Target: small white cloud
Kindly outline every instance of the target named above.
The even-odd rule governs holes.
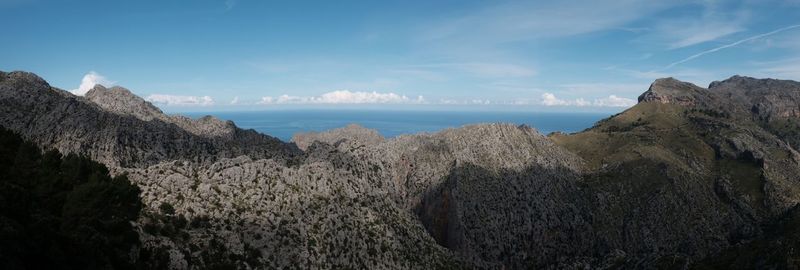
[[[209,96],[187,96],[173,95],[157,94],[153,94],[146,97],[146,100],[153,103],[158,104],[170,106],[209,106],[214,105],[213,99]]]
[[[239,103],[239,98],[240,97],[236,96],[231,100],[230,104],[233,105],[235,105]]]
[[[353,92],[346,90],[341,90],[325,93],[319,96],[296,96],[282,95],[276,98],[268,96],[262,97],[258,104],[345,104],[420,104],[425,103],[424,97],[418,96],[415,100],[406,96],[393,93],[363,92]]]
[[[107,86],[115,83],[110,81],[103,76],[99,74],[94,71],[90,71],[82,78],[80,86],[76,89],[70,90],[70,92],[76,95],[80,96],[84,95],[96,85],[99,84]]]
[[[544,93],[541,97],[542,99],[541,104],[545,106],[573,106],[584,107],[588,106],[603,107],[629,107],[635,105],[636,101],[631,99],[618,97],[615,95],[611,95],[608,97],[596,99],[593,102],[580,98],[573,100],[566,100],[557,98],[554,94],[550,93]]]
[[[638,103],[635,100],[626,98],[618,97],[615,95],[610,95],[609,97],[597,99],[593,102],[594,106],[605,107],[630,107],[635,105]]]
[[[257,104],[266,105],[273,104],[274,100],[273,98],[269,96],[264,96],[266,97],[262,97],[261,100],[256,103]]]
[[[558,99],[554,94],[550,93],[545,93],[541,95],[542,101],[542,105],[549,106],[565,106],[572,105],[573,102],[571,102],[567,100]]]

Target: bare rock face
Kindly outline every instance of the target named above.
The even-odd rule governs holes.
[[[332,145],[337,143],[340,140],[348,140],[355,143],[367,146],[377,145],[385,140],[376,130],[365,128],[356,124],[351,124],[345,127],[330,130],[323,132],[298,133],[293,136],[292,140],[300,149],[305,150],[315,141],[327,143]]]
[[[211,268],[215,265],[228,265],[232,267],[279,269],[289,268],[312,269],[338,269],[355,267],[369,269],[442,269],[467,267],[448,250],[436,244],[411,214],[398,207],[387,193],[373,182],[376,175],[369,175],[362,171],[339,168],[334,161],[317,161],[290,168],[270,160],[253,160],[243,156],[238,158],[221,160],[209,166],[199,166],[193,163],[175,162],[163,163],[143,169],[128,170],[129,177],[142,188],[142,198],[154,213],[160,213],[158,206],[166,204],[174,206],[175,212],[166,217],[155,215],[143,218],[142,223],[155,227],[143,243],[145,249],[157,253],[173,254],[162,264],[184,268],[191,265],[203,268]],[[189,224],[184,230],[186,237],[172,237],[163,231],[172,226],[174,217],[186,218]]]
[[[582,197],[577,187],[581,163],[580,158],[558,147],[531,127],[505,124],[479,124],[450,129],[431,134],[403,135],[377,144],[365,145],[357,138],[323,136],[329,142],[335,142],[335,150],[318,140],[309,147],[309,160],[331,160],[342,163],[341,167],[370,175],[370,183],[377,185],[404,210],[414,214],[437,243],[449,249],[475,265],[493,268],[504,266],[514,268],[554,265],[565,258],[566,247],[589,246],[591,230],[587,217],[582,215],[578,202]],[[567,234],[551,235],[542,227],[551,227],[557,230],[581,231],[579,235]],[[561,246],[552,246],[550,241],[561,242]],[[350,154],[344,157],[330,152]],[[586,250],[574,253],[587,254]]]
[[[129,96],[130,92],[117,88],[106,94],[95,89],[91,96],[96,100],[105,102],[101,105],[52,87],[36,75],[24,72],[0,73],[0,125],[19,133],[24,137],[46,148],[54,148],[64,153],[76,153],[86,155],[113,168],[143,166],[155,164],[165,160],[183,159],[201,162],[210,162],[221,157],[233,157],[245,154],[253,157],[274,158],[288,162],[300,154],[294,145],[284,143],[277,139],[249,130],[234,129],[225,137],[195,135],[199,128],[187,130],[171,121],[160,120],[161,114],[147,103],[139,103]],[[201,119],[200,122],[215,122]],[[113,109],[109,111],[102,106]]]
[[[670,103],[688,106],[692,106],[698,103],[698,99],[702,98],[704,89],[693,84],[677,80],[673,78],[665,78],[659,79],[653,82],[648,90],[638,97],[638,102],[647,102]]]
[[[196,120],[180,115],[167,115],[149,102],[133,94],[127,89],[117,86],[106,88],[101,85],[97,85],[84,95],[88,100],[93,102],[108,111],[122,115],[129,115],[145,121],[159,120],[168,123],[172,123],[185,130],[199,136],[208,137],[224,137],[229,138],[235,133],[236,127],[231,121],[223,121],[211,116],[205,116]]]
[[[740,76],[734,76],[726,80],[712,82],[709,87],[709,90],[721,95],[725,95],[737,103],[745,106],[750,105],[748,109],[759,119],[768,120],[780,118],[800,118],[800,83],[786,80],[764,79],[758,79]]]
[[[150,103],[132,93],[127,89],[117,86],[107,88],[98,84],[86,93],[85,98],[95,103],[105,110],[123,115],[130,115],[145,121],[150,121],[156,119],[162,119],[164,115],[162,111]]]
[[[794,81],[770,79],[758,79],[741,76],[734,76],[726,80],[713,82],[709,87],[710,92],[723,98],[728,101],[723,106],[732,111],[734,115],[744,116],[756,122],[763,128],[774,134],[791,145],[796,149],[800,148],[800,83]]]

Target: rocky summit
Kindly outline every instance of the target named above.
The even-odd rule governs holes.
[[[82,98],[53,87],[34,74],[23,72],[0,73],[0,126],[43,148],[83,155],[107,166],[114,175],[127,177],[140,191],[141,211],[131,221],[140,241],[126,254],[130,267],[184,269],[543,269],[786,269],[800,267],[798,223],[800,188],[800,82],[735,76],[703,87],[669,78],[656,80],[639,98],[638,104],[579,133],[542,135],[533,127],[504,124],[475,124],[433,133],[384,138],[375,131],[354,125],[319,133],[297,134],[289,144],[212,117],[197,119],[168,115],[124,88],[96,86]]]

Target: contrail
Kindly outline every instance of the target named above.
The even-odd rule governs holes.
[[[736,46],[742,43],[765,37],[796,28],[800,28],[800,24],[785,27],[769,32],[761,34],[744,39],[728,44],[698,53],[676,62],[670,64],[661,69],[662,70],[670,69],[675,66],[692,60],[707,54],[712,53],[731,47]]]

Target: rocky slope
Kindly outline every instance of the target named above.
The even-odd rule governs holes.
[[[744,244],[764,234],[765,224],[777,219],[800,201],[798,154],[793,147],[770,130],[764,128],[741,101],[733,98],[729,91],[749,92],[754,90],[749,83],[728,86],[732,90],[718,91],[718,82],[708,89],[670,79],[659,79],[640,98],[640,103],[632,108],[599,123],[587,131],[572,135],[556,134],[551,137],[554,141],[582,157],[586,163],[585,180],[592,192],[594,224],[600,251],[620,250],[626,254],[622,264],[637,268],[646,265],[663,265],[667,262],[680,268],[704,258]],[[779,90],[771,95],[783,95]],[[728,81],[741,80],[736,76]]]
[[[206,129],[200,124],[195,129],[183,127],[194,125],[194,121],[164,116],[160,111],[148,103],[141,103],[140,98],[133,98],[128,91],[118,88],[107,90],[95,88],[88,99],[75,96],[65,91],[51,87],[47,82],[32,73],[20,72],[0,73],[0,124],[47,148],[55,148],[62,152],[84,154],[113,168],[151,165],[166,160],[184,159],[208,163],[218,158],[248,155],[257,158],[274,158],[285,161],[294,159],[300,152],[295,146],[284,143],[277,139],[248,130],[231,127],[220,129],[225,136],[218,137],[206,135],[200,136],[194,133]],[[202,119],[197,122],[214,122]]]
[[[670,78],[656,80],[633,107],[579,133],[542,135],[531,127],[502,124],[471,125],[430,134],[405,135],[387,140],[374,131],[353,125],[321,133],[299,134],[292,139],[299,149],[210,118],[207,125],[180,121],[120,88],[96,88],[83,99],[51,87],[34,75],[16,72],[0,74],[0,124],[23,134],[44,146],[86,154],[117,168],[139,186],[144,207],[138,225],[143,246],[138,259],[151,268],[203,269],[210,268],[348,268],[391,269],[471,268],[504,269],[666,268],[797,267],[795,253],[770,250],[797,246],[795,225],[800,194],[800,154],[795,150],[800,139],[797,112],[800,89],[797,82],[734,77],[704,88]]]
[[[209,137],[224,137],[231,140],[236,131],[236,127],[233,122],[220,120],[212,116],[206,116],[196,120],[180,115],[166,115],[159,109],[150,103],[132,93],[127,89],[117,86],[107,88],[101,85],[97,85],[86,93],[85,98],[106,110],[112,112],[125,116],[133,116],[144,121],[160,120],[166,123],[172,123],[185,130],[198,136]]]

